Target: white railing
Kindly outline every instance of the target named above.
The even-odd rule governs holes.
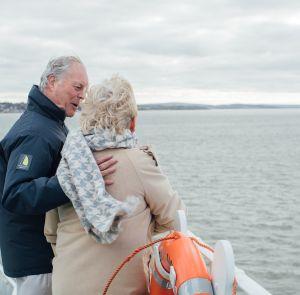
[[[251,295],[273,295],[266,290],[260,285],[255,281],[248,276],[244,271],[234,266],[234,275],[237,281],[238,289],[243,290],[246,294]],[[202,243],[204,243],[200,237],[195,236],[192,232],[188,230],[187,222],[185,212],[182,210],[178,210],[177,215],[175,221],[175,227],[178,231],[182,232],[187,235],[193,237],[197,239]],[[201,247],[197,245],[199,250],[209,261],[212,266],[214,258],[214,254],[205,248]],[[233,252],[228,255],[232,255],[233,257]],[[232,256],[233,262],[234,264],[234,259]]]
[[[246,294],[251,295],[273,295],[265,289],[255,281],[248,276],[243,270],[236,267],[235,268],[235,277],[237,281],[238,287],[238,289],[243,290]],[[209,261],[211,264],[213,261],[213,253],[212,253],[208,250],[204,248],[198,247],[200,251]],[[188,232],[189,236],[192,236],[196,238],[201,242],[203,243],[203,242],[199,237],[195,236],[192,232]]]

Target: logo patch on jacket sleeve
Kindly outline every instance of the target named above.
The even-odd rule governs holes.
[[[32,160],[32,155],[26,154],[21,154],[18,161],[16,169],[25,170],[29,170]]]

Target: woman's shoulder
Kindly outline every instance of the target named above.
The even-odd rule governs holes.
[[[114,149],[107,149],[102,151],[98,151],[93,153],[96,159],[101,158],[101,157],[110,155],[120,162],[125,164],[126,162],[130,161],[135,168],[146,167],[153,167],[158,166],[158,162],[156,154],[152,145],[147,145],[145,146],[139,146],[134,148],[126,149],[122,148]]]

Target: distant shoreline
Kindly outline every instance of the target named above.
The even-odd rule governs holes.
[[[218,105],[198,104],[176,103],[164,103],[162,104],[146,104],[138,105],[140,111],[141,110],[213,110],[240,109],[300,109],[300,105],[289,105],[255,104],[224,104]]]
[[[279,105],[273,104],[275,105],[269,104],[226,104],[216,105],[200,104],[178,103],[163,103],[159,104],[142,104],[138,105],[138,109],[142,111],[155,110],[223,110],[230,109],[228,110],[237,109],[300,109],[300,105],[282,105],[284,104]],[[18,113],[23,112],[26,108],[26,103],[9,103],[5,102],[0,104],[0,113]]]

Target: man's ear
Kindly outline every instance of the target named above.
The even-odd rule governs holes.
[[[53,75],[49,75],[47,79],[48,79],[48,84],[47,84],[50,90],[51,88],[51,91],[54,87],[56,79],[55,78]]]

